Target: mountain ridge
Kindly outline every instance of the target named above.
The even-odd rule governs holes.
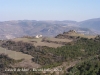
[[[10,38],[19,37],[27,35],[31,36],[35,36],[39,34],[42,34],[44,36],[54,36],[65,31],[73,30],[73,29],[79,32],[86,34],[98,34],[100,31],[99,32],[100,24],[100,18],[94,18],[96,19],[91,19],[79,22],[70,20],[59,21],[55,20],[57,21],[44,21],[28,20],[20,20],[6,21],[0,22],[0,39],[5,39]]]

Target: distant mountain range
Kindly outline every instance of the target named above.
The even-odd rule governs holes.
[[[94,34],[92,35],[96,34],[100,34],[100,18],[94,18],[96,19],[91,19],[79,22],[67,20],[61,21],[44,21],[28,20],[24,20],[10,21],[6,21],[0,22],[0,39],[8,39],[16,37],[20,37],[28,35],[29,36],[34,36],[40,34],[42,34],[44,36],[54,36],[60,33],[65,32],[71,30],[77,30],[75,31],[80,32],[86,34]]]
[[[80,22],[79,21],[79,26],[82,27],[88,28],[95,31],[100,33],[100,18],[94,18],[96,19],[91,19]]]

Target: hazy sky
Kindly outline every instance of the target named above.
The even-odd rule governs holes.
[[[93,18],[100,18],[100,0],[0,0],[0,21],[11,20],[73,20],[80,21]]]

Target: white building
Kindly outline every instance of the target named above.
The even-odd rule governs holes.
[[[41,38],[43,36],[41,35],[36,35],[36,38]]]

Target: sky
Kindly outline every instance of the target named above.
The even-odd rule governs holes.
[[[94,18],[100,18],[100,0],[0,0],[0,21],[16,20],[70,20],[81,21]]]

